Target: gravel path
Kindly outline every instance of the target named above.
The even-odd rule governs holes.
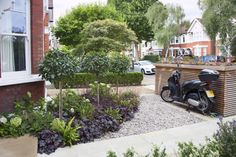
[[[154,95],[149,95],[141,96],[141,103],[139,109],[139,110],[135,115],[135,116],[131,121],[125,122],[121,125],[121,129],[117,132],[112,133],[108,133],[103,137],[98,140],[125,136],[146,133],[175,127],[197,123],[203,121],[203,120],[198,117],[194,116],[190,111],[190,113],[185,110],[186,109],[176,107],[163,101],[159,96],[152,94]]]

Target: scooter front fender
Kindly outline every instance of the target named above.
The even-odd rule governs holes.
[[[165,90],[170,89],[169,86],[164,86],[163,85],[162,90]]]

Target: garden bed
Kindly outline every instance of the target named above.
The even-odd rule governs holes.
[[[115,94],[110,91],[111,87],[109,85],[102,83],[94,83],[96,84],[91,84],[90,89],[86,94],[80,95],[71,90],[67,90],[62,94],[63,112],[61,119],[56,117],[60,117],[58,113],[59,99],[59,95],[46,103],[42,100],[38,102],[33,102],[31,98],[31,94],[29,93],[15,104],[16,111],[13,113],[5,113],[4,115],[0,115],[0,138],[19,137],[23,136],[26,134],[30,134],[38,137],[38,153],[42,153],[49,154],[54,152],[59,147],[71,146],[80,143],[87,143],[103,136],[108,132],[114,132],[119,130],[122,123],[130,120],[134,117],[134,113],[138,111],[139,101],[139,97],[132,92],[125,92],[119,95]],[[99,94],[100,100],[97,96],[97,88],[99,84]]]

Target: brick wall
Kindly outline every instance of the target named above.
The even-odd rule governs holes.
[[[38,65],[40,61],[43,57],[44,43],[44,19],[43,4],[43,0],[31,0],[31,50],[32,52],[31,56],[32,60],[31,66],[32,64],[32,74],[37,74],[38,72]]]
[[[14,102],[17,100],[21,99],[28,91],[31,92],[33,100],[35,100],[35,101],[39,99],[45,95],[45,91],[44,89],[45,85],[44,81],[38,81],[40,82],[35,82],[22,84],[6,86],[0,86],[0,112],[8,112],[13,111],[14,107]]]
[[[46,53],[49,49],[49,35],[48,34],[44,34],[44,53]]]
[[[180,44],[171,44],[170,47],[177,48],[177,47],[180,48],[192,48],[192,52],[194,53],[194,46],[200,45],[198,46],[202,46],[201,45],[207,46],[207,55],[211,55],[212,53],[212,48],[213,42],[211,41],[201,41],[199,42],[188,43]],[[219,51],[217,48],[216,50],[216,55],[220,54],[219,53]],[[203,56],[203,51],[201,48],[201,53]]]
[[[49,49],[49,36],[48,32],[44,32],[44,53],[48,51]],[[49,14],[47,13],[45,13],[44,18],[44,24],[45,28],[49,26]]]

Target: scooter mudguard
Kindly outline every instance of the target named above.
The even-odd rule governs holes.
[[[169,86],[164,86],[163,85],[162,90],[166,90],[169,89]]]
[[[209,98],[208,96],[208,98],[212,104],[215,104],[216,102],[215,98]]]

